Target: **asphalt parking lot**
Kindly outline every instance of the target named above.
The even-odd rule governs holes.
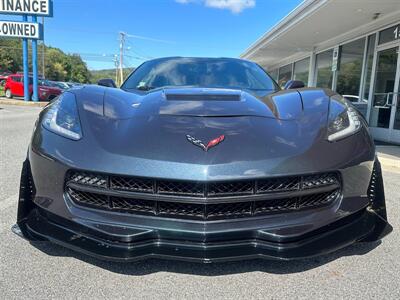
[[[354,245],[330,255],[312,259],[290,262],[262,261],[252,261],[205,265],[155,260],[151,260],[135,263],[112,263],[96,260],[47,243],[39,243],[31,244],[12,233],[9,228],[15,223],[17,198],[20,171],[34,123],[40,108],[0,105],[0,294],[2,299],[23,298],[135,298],[166,298],[170,299],[185,298],[263,298],[271,299],[284,298],[322,298],[359,299],[363,298],[400,299],[400,177],[400,173],[392,169],[384,170],[384,174],[389,220],[395,230],[380,243],[364,243]]]

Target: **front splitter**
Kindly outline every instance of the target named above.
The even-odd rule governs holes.
[[[118,261],[134,261],[153,257],[206,263],[226,261],[252,259],[259,258],[281,260],[293,260],[327,254],[362,240],[368,241],[379,240],[391,232],[392,228],[387,221],[371,210],[366,209],[361,212],[335,223],[326,226],[325,230],[319,230],[317,234],[292,242],[280,243],[257,239],[224,241],[220,242],[209,242],[205,243],[177,240],[159,238],[130,243],[118,242],[94,236],[83,230],[79,231],[51,221],[37,211],[32,211],[28,217],[12,228],[14,232],[31,240],[42,240],[49,241],[79,252],[105,260]]]

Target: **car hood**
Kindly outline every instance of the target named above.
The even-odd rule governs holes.
[[[59,88],[55,87],[43,86],[39,86],[40,89],[50,91],[60,92],[63,91]]]
[[[222,89],[200,88],[182,88],[178,89],[160,89],[150,92],[141,94],[128,92],[116,89],[109,89],[105,90],[104,99],[104,115],[113,119],[123,119],[132,118],[136,116],[183,116],[206,117],[252,116],[267,117],[283,120],[289,120],[298,117],[302,110],[302,102],[299,93],[296,91],[276,93],[272,96],[272,91],[249,92],[238,90]]]
[[[111,89],[83,89],[77,97],[83,133],[82,142],[89,148],[97,150],[92,153],[101,161],[111,154],[121,158],[118,163],[124,164],[124,158],[136,158],[135,168],[142,166],[150,167],[148,161],[152,161],[208,165],[250,162],[254,164],[258,161],[280,159],[284,160],[292,159],[295,164],[304,164],[305,160],[296,160],[300,156],[311,152],[320,153],[329,144],[326,140],[326,128],[329,97],[324,90],[314,89],[299,91],[285,91],[272,94],[256,95],[241,91],[217,91],[225,94],[236,95],[232,101],[224,100],[199,100],[195,97],[190,100],[169,100],[168,95],[180,95],[178,99],[198,95],[201,91],[190,93],[174,90],[161,90],[143,95],[138,95]],[[206,152],[187,140],[187,134],[206,143],[222,134],[226,137],[224,141]],[[237,95],[241,96],[239,101]]]

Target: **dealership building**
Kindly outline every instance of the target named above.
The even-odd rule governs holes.
[[[368,120],[373,136],[377,140],[400,144],[400,0],[306,0],[250,46],[240,57],[257,62],[267,70],[282,87],[290,79],[302,80],[306,85],[333,89],[355,103]]]

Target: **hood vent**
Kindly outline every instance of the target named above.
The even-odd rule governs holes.
[[[241,99],[241,95],[239,94],[211,94],[207,93],[201,94],[188,94],[184,93],[186,94],[166,94],[166,99],[170,101],[240,101]]]

